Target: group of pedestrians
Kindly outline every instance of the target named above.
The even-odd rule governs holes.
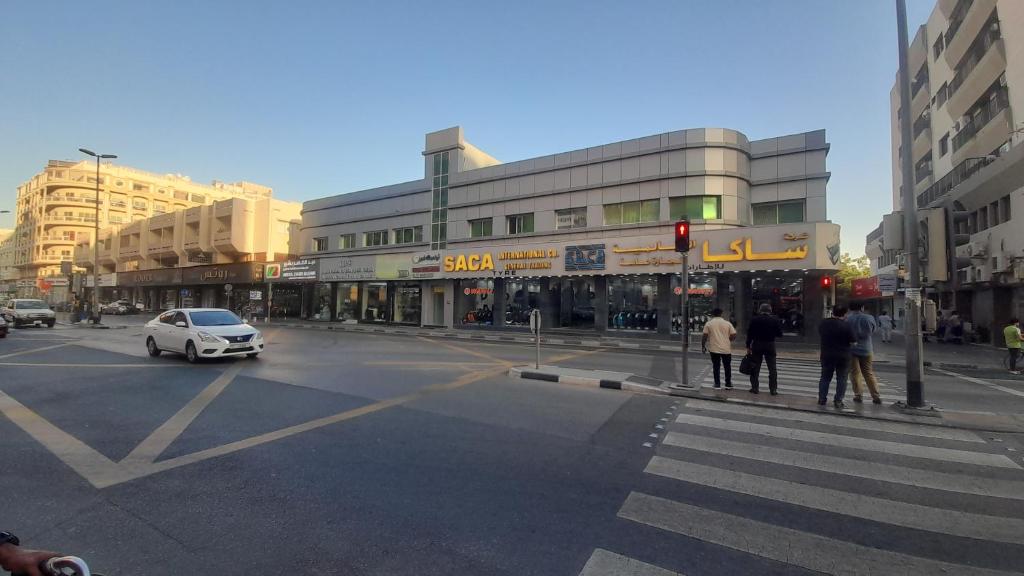
[[[748,325],[746,336],[747,355],[750,359],[750,392],[756,394],[760,391],[759,373],[762,364],[767,365],[769,376],[769,390],[772,395],[778,395],[778,379],[775,340],[783,335],[781,320],[773,316],[770,304],[764,303],[758,307],[758,313]],[[732,323],[722,317],[722,310],[717,308],[712,311],[712,318],[704,326],[702,338],[702,351],[710,353],[712,362],[715,388],[721,388],[720,368],[724,365],[725,387],[729,389],[733,388],[731,366],[732,342],[738,334]]]

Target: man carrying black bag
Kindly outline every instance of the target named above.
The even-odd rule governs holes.
[[[758,313],[749,324],[746,339],[747,353],[751,358],[752,364],[750,374],[750,393],[759,394],[759,373],[762,362],[767,364],[769,375],[769,388],[771,395],[778,395],[778,380],[777,373],[775,340],[783,335],[781,323],[772,313],[771,305],[763,302],[758,309]]]

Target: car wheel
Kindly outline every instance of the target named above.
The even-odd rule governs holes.
[[[186,345],[186,356],[187,360],[191,363],[196,363],[200,360],[198,353],[194,344],[192,341],[188,341]]]
[[[245,355],[247,356],[247,358],[251,359],[255,359],[258,357],[259,353],[249,353]]]
[[[55,325],[55,320],[53,320],[47,322],[47,326],[52,329]]]
[[[148,353],[152,357],[156,357],[160,355],[162,351],[156,345],[155,341],[152,337],[148,337],[146,343]]]

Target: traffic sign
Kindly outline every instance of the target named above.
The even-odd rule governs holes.
[[[233,285],[229,283],[224,285],[224,289],[226,293],[231,293],[233,290]]]

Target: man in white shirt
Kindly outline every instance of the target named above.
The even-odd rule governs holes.
[[[712,311],[712,319],[704,325],[702,337],[702,352],[710,352],[713,365],[714,381],[714,388],[720,388],[720,365],[724,363],[724,369],[726,382],[725,387],[731,390],[731,342],[736,338],[737,332],[731,323],[721,317],[723,312],[719,307]]]

